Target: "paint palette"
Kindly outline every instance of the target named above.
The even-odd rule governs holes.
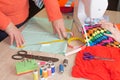
[[[28,59],[30,60],[26,60],[19,62],[16,63],[16,71],[17,75],[25,74],[26,73],[31,72],[39,67],[38,66],[38,65],[36,61],[32,59]]]

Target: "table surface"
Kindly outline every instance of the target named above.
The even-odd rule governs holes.
[[[19,76],[16,75],[15,64],[16,61],[11,58],[12,55],[17,53],[18,50],[14,49],[16,50],[10,48],[9,39],[10,38],[7,38],[1,42],[0,43],[0,80],[33,80],[33,76],[32,73],[30,73]],[[52,57],[59,58],[59,61],[55,63],[56,71],[55,75],[50,77],[50,78],[47,79],[50,80],[85,80],[87,79],[79,78],[75,78],[71,76],[71,73],[72,67],[74,64],[74,62],[76,54],[71,55],[67,57],[68,59],[69,64],[68,65],[65,69],[64,73],[62,74],[58,73],[58,65],[63,62],[63,61],[66,57],[64,55],[56,54],[51,54],[42,52],[32,51],[28,51],[30,52],[37,55]],[[106,11],[108,12],[104,13],[110,17],[110,21],[114,23],[120,23],[120,12],[110,11]],[[38,17],[45,17],[47,16],[45,11],[43,8],[43,10],[39,12],[39,13],[34,16]],[[77,30],[75,26],[74,26],[72,30],[75,35],[77,36],[80,33],[75,30]],[[65,14],[64,17],[65,18],[70,18],[71,20],[72,16],[69,14]]]

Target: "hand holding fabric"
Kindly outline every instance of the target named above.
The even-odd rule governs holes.
[[[12,22],[10,22],[5,31],[9,36],[10,38],[10,44],[12,45],[15,39],[16,45],[18,47],[20,47],[24,42],[24,41],[23,37],[21,33],[17,28]]]
[[[117,41],[120,42],[120,38],[119,35],[120,37],[120,32],[116,25],[113,24],[109,22],[102,21],[100,22],[101,26],[102,27],[110,31],[112,34],[104,34],[113,38]]]
[[[52,21],[52,25],[53,27],[54,33],[57,33],[60,39],[65,38],[67,37],[66,28],[65,30],[64,24],[64,20],[62,19],[57,19],[59,20]]]

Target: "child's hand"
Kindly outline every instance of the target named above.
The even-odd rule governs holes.
[[[60,39],[68,37],[67,36],[66,30],[64,26],[64,22],[63,19],[58,19],[60,20],[53,21],[52,24],[54,32],[55,33],[57,33]]]
[[[101,27],[102,27],[110,31],[112,34],[104,34],[113,38],[117,41],[120,42],[120,38],[119,35],[120,37],[120,32],[116,25],[113,24],[109,22],[99,22],[101,23]]]
[[[16,25],[15,27],[13,23],[9,23],[9,24],[6,29],[5,32],[9,35],[10,39],[10,44],[12,45],[15,39],[16,45],[18,47],[19,47],[23,45],[24,41],[23,37],[21,33],[16,27]]]

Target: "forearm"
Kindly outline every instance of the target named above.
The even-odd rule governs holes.
[[[62,13],[61,13],[59,5],[58,0],[43,0],[45,5],[46,11],[48,15],[48,17],[50,21],[54,21],[62,18]]]
[[[0,19],[1,17],[0,22],[0,30],[5,30],[10,22],[11,22],[10,18],[8,17],[0,11]]]

